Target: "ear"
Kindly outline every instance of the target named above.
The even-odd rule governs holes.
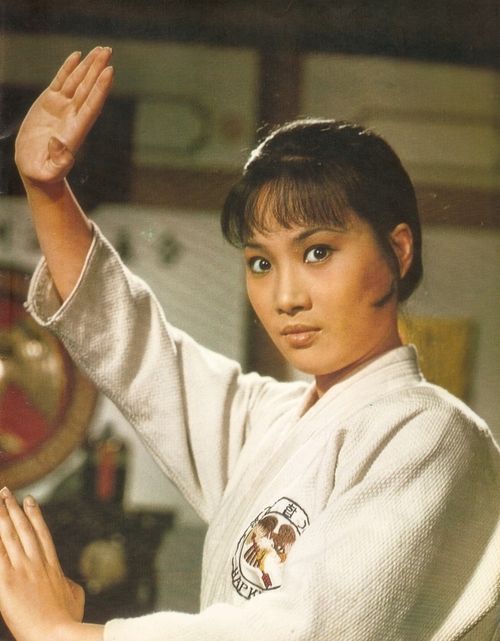
[[[413,237],[410,227],[405,223],[399,223],[391,232],[389,238],[390,243],[397,258],[399,266],[399,273],[400,279],[404,277],[408,271],[412,263],[413,257]]]

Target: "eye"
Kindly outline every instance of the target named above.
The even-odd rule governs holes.
[[[304,257],[304,262],[309,263],[313,263],[322,262],[331,255],[332,251],[330,247],[323,245],[319,245],[310,248],[305,252]]]
[[[266,259],[262,257],[253,257],[248,260],[247,264],[250,270],[251,271],[256,274],[260,274],[267,273],[271,268],[271,263]]]

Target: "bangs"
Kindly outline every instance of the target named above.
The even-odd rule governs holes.
[[[243,177],[230,193],[225,204],[222,217],[222,229],[227,241],[238,247],[243,247],[254,232],[267,233],[273,223],[288,229],[295,226],[316,227],[333,227],[345,229],[352,213],[348,199],[341,181],[332,176],[325,175],[321,170],[304,174],[304,165],[302,161],[299,175],[288,168],[287,172],[264,180],[248,181]]]

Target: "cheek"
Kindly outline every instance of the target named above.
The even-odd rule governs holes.
[[[390,267],[387,262],[382,256],[375,259],[366,265],[360,274],[359,280],[360,294],[364,293],[364,297],[368,298],[369,302],[373,304],[382,297],[386,296],[391,290],[392,285],[394,281],[394,275]]]
[[[259,286],[259,284],[251,281],[247,279],[246,289],[249,302],[256,315],[261,318],[267,306],[265,292],[265,288]]]
[[[393,275],[385,258],[370,249],[355,254],[345,255],[345,259],[332,263],[332,269],[325,273],[320,282],[312,283],[311,290],[316,294],[315,301],[321,300],[323,305],[329,305],[337,310],[342,307],[346,312],[353,313],[353,307],[360,309],[367,307],[371,308],[373,304],[386,295],[391,289],[391,284],[393,280]]]

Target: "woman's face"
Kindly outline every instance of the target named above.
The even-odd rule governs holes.
[[[373,358],[401,344],[397,329],[397,304],[395,288],[395,275],[377,241],[370,225],[353,213],[346,229],[295,226],[287,230],[269,219],[266,232],[254,232],[245,245],[246,276],[249,299],[260,321],[277,347],[289,363],[297,369],[315,376],[319,395]],[[391,236],[391,242],[400,261],[402,272],[407,268],[406,262],[411,262],[411,233],[406,225],[399,225]]]

